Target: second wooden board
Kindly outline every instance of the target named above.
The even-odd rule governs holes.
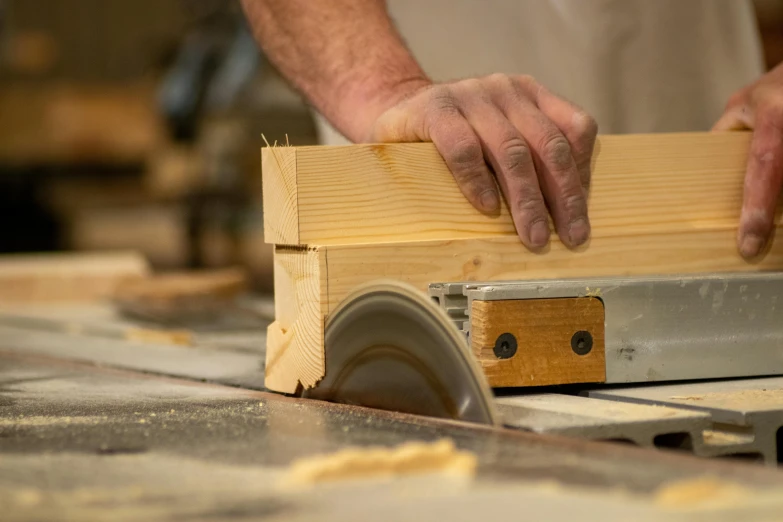
[[[664,233],[594,238],[589,247],[580,252],[571,251],[556,242],[547,254],[534,254],[524,248],[515,237],[506,236],[493,238],[444,241],[426,241],[372,245],[341,245],[306,248],[298,247],[276,247],[276,321],[270,326],[267,347],[267,386],[277,391],[293,393],[300,384],[305,387],[313,386],[323,377],[325,369],[323,348],[324,326],[329,313],[357,286],[376,280],[392,278],[409,283],[425,292],[430,283],[469,281],[494,281],[555,278],[723,272],[741,272],[783,269],[783,246],[777,238],[764,258],[751,264],[741,258],[735,249],[735,227],[689,228]],[[529,385],[529,380],[519,379],[518,385]]]

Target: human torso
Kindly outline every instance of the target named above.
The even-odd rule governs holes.
[[[764,72],[752,1],[741,0],[387,0],[389,12],[417,60],[434,81],[445,81],[500,72],[532,75],[551,90],[580,105],[597,119],[600,133],[672,132],[708,129],[719,116],[730,94]],[[319,116],[318,123],[323,143],[346,142]]]

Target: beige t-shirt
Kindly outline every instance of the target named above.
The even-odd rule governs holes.
[[[601,134],[708,130],[720,115],[730,94],[764,73],[762,50],[751,0],[388,0],[389,12],[417,60],[434,80],[443,81],[495,73],[530,74],[551,90],[580,105],[596,118]],[[315,115],[321,140],[325,144],[348,143],[319,115]]]

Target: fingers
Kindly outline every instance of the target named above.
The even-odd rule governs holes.
[[[737,92],[729,100],[723,115],[713,126],[713,130],[722,131],[754,129],[749,150],[737,242],[740,254],[748,260],[763,253],[775,227],[775,215],[783,184],[783,97],[780,93],[781,80],[778,76],[783,70],[777,69],[756,83]]]
[[[744,107],[737,107],[726,111],[717,122],[713,125],[712,130],[715,131],[728,131],[748,129],[750,126],[743,118],[743,111]]]
[[[550,238],[550,232],[547,208],[540,188],[532,155],[528,144],[519,132],[496,106],[487,101],[467,104],[466,116],[478,135],[487,158],[491,164],[508,203],[520,239],[527,247],[535,250],[545,247]]]
[[[580,181],[586,193],[589,189],[591,176],[591,165],[598,129],[597,124],[593,118],[579,107],[553,94],[542,86],[537,87],[537,105],[546,116],[558,127],[570,144],[573,157],[580,176]]]
[[[426,111],[428,121],[425,124],[427,134],[443,157],[462,192],[475,208],[487,213],[496,213],[500,207],[500,199],[494,179],[485,162],[481,142],[469,123],[457,107],[453,98],[449,95],[445,95]]]
[[[779,105],[760,107],[756,119],[748,160],[748,165],[745,181],[743,202],[738,235],[738,244],[741,255],[746,258],[752,258],[762,253],[771,235],[774,225],[775,213],[783,182],[783,102]]]
[[[712,126],[712,131],[727,131],[747,129],[754,127],[754,114],[746,102],[746,90],[738,92],[729,99],[724,112],[720,119]]]
[[[432,141],[443,157],[464,195],[479,210],[490,213],[498,212],[500,205],[499,184],[507,200],[519,237],[526,246],[535,250],[545,246],[550,239],[549,214],[553,217],[558,234],[567,247],[581,246],[589,238],[590,226],[587,214],[587,192],[590,181],[590,165],[597,132],[595,121],[578,108],[543,89],[530,78],[517,79],[504,75],[494,75],[489,77],[433,86],[384,113],[375,124],[373,135],[377,141]]]
[[[581,246],[589,238],[590,228],[587,212],[586,192],[583,187],[583,181],[577,167],[571,142],[566,138],[560,128],[531,101],[526,96],[508,96],[503,99],[497,99],[508,118],[531,146],[541,188],[548,204],[561,240],[569,247]],[[580,143],[579,148],[584,157],[584,145]]]

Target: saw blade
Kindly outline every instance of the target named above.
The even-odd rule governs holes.
[[[492,393],[484,375],[470,352],[465,336],[455,326],[446,313],[421,292],[411,286],[395,281],[381,281],[359,288],[345,299],[330,316],[325,329],[325,376],[315,387],[302,392],[304,397],[422,415],[489,424],[499,424]]]

